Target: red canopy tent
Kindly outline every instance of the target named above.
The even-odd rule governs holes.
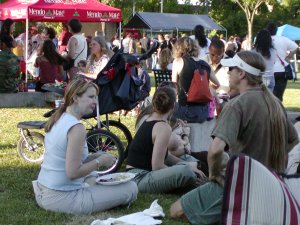
[[[0,5],[0,20],[4,20],[10,18],[16,21],[26,21],[26,29],[28,32],[28,25],[29,21],[52,22],[65,22],[72,18],[76,18],[83,22],[119,22],[120,29],[121,31],[121,25],[122,17],[121,10],[104,4],[99,2],[95,0],[10,0]],[[26,58],[27,60],[27,42],[26,45]],[[26,82],[27,80],[27,72],[26,74]],[[28,39],[26,36],[26,42]]]
[[[5,20],[6,18],[10,18],[16,21],[26,20],[35,21],[63,22],[67,21],[72,18],[76,18],[83,22],[122,22],[122,17],[121,10],[104,4],[99,2],[95,0],[8,0],[10,1],[0,4],[0,20]]]

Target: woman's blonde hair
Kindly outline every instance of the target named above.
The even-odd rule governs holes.
[[[172,55],[172,51],[168,48],[163,49],[160,53],[160,54],[158,62],[160,67],[163,71],[167,69],[168,64],[172,63],[173,59]]]
[[[283,106],[280,101],[276,98],[262,82],[262,76],[256,76],[246,72],[246,79],[248,80],[248,84],[253,86],[256,85],[262,85],[263,95],[268,108],[269,114],[269,122],[271,126],[271,148],[269,161],[271,168],[272,168],[279,172],[283,172],[285,168],[287,153],[287,148],[288,146],[286,129],[287,131],[287,116]],[[240,58],[248,64],[264,72],[265,70],[265,65],[263,57],[259,54],[255,52],[251,51],[243,51],[238,53],[237,53]]]
[[[196,41],[192,39],[189,37],[181,37],[183,38],[179,38],[174,47],[174,58],[180,58],[184,56],[197,57],[198,57],[199,51],[199,46]]]
[[[86,92],[88,88],[92,87],[96,89],[97,93],[98,96],[99,92],[99,89],[97,85],[91,81],[88,80],[84,78],[79,78],[71,81],[68,85],[65,92],[64,99],[64,103],[50,118],[47,122],[45,126],[45,132],[49,132],[55,123],[58,121],[62,114],[66,111],[67,107],[73,104],[74,102],[74,97],[77,96],[81,96]]]
[[[101,56],[103,55],[107,55],[110,58],[114,55],[113,51],[109,49],[105,40],[101,35],[99,35],[94,37],[93,36],[92,41],[93,41],[97,42],[100,46],[101,50]],[[92,65],[96,56],[96,55],[92,53],[89,57],[88,63],[89,61],[89,63],[86,68],[89,68],[89,65],[91,65]]]

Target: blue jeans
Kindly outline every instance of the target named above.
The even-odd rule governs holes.
[[[173,118],[178,119],[176,118],[181,119],[188,122],[189,123],[202,123],[206,121],[208,117],[208,104],[204,105],[187,105],[183,106],[178,103],[176,104],[176,108],[172,116]]]
[[[272,92],[273,92],[275,84],[275,80],[274,75],[271,75],[267,76],[262,76],[262,78],[263,82],[268,89]]]
[[[274,95],[281,101],[283,101],[283,97],[285,89],[286,89],[287,83],[287,79],[285,77],[285,72],[276,72],[275,74],[274,72],[275,82],[275,86],[273,92]]]

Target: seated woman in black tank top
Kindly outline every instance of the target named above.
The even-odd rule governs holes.
[[[176,100],[176,94],[173,88],[167,87],[161,87],[155,93],[152,102],[154,111],[141,126],[137,132],[129,148],[126,168],[131,172],[136,174],[134,179],[138,186],[139,192],[160,193],[169,192],[175,190],[180,190],[187,191],[198,186],[207,177],[193,164],[189,164],[172,155],[167,153],[167,148],[172,130],[167,121],[174,109]],[[174,165],[169,167],[166,165]]]

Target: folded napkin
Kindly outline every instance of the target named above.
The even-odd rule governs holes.
[[[164,217],[165,215],[163,211],[163,209],[158,203],[158,199],[157,199],[155,200],[154,200],[150,206],[150,208],[143,211],[143,213],[152,217]]]
[[[93,225],[112,225],[110,224],[117,225],[152,225],[161,224],[162,222],[161,220],[157,220],[148,215],[147,215],[142,212],[138,212],[136,213],[135,213],[120,217],[116,219],[114,218],[110,218],[106,220],[95,220],[90,224]]]
[[[143,212],[139,212],[127,215],[117,218],[109,218],[105,220],[95,220],[90,224],[93,225],[112,225],[110,224],[117,225],[151,225],[162,224],[161,220],[154,219],[153,217],[164,217],[165,215],[162,208],[157,202],[157,198],[151,205],[149,209],[144,210]]]

